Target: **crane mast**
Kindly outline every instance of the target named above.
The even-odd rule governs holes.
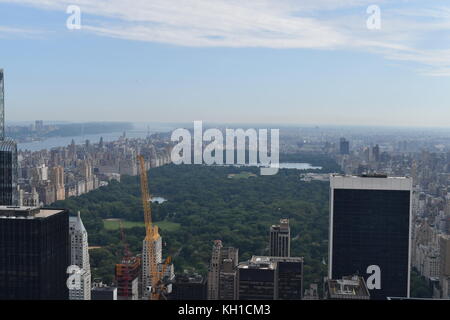
[[[144,219],[146,231],[145,241],[147,258],[145,256],[148,266],[149,274],[143,276],[150,276],[151,281],[151,285],[149,297],[152,300],[159,300],[160,296],[163,275],[165,270],[164,265],[162,272],[158,272],[158,264],[156,260],[156,256],[154,242],[159,239],[160,236],[158,231],[158,227],[152,223],[151,206],[151,198],[149,193],[147,173],[145,166],[145,160],[142,155],[138,155],[140,170],[141,194],[144,213]]]

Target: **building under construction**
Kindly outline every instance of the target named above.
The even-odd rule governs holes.
[[[139,292],[139,287],[141,268],[141,261],[140,257],[124,257],[120,263],[116,265],[115,270],[115,274],[117,286],[117,292],[118,300],[138,300],[140,295]]]
[[[119,226],[123,248],[123,257],[120,263],[115,265],[115,276],[117,287],[117,294],[118,300],[138,300],[141,294],[140,293],[139,288],[141,269],[141,261],[140,257],[136,257],[131,255],[126,238],[124,228],[122,221],[120,221]]]

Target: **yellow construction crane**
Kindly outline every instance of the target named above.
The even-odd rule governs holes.
[[[152,300],[159,300],[162,293],[164,293],[166,289],[163,279],[168,264],[170,264],[171,258],[167,258],[160,271],[158,269],[158,262],[157,262],[154,243],[160,238],[158,227],[152,223],[151,206],[151,200],[148,185],[147,171],[145,165],[145,160],[143,156],[139,154],[138,158],[140,167],[140,173],[141,191],[146,232],[145,241],[147,248],[147,256],[145,260],[148,262],[148,268],[151,279],[151,284],[149,298]]]

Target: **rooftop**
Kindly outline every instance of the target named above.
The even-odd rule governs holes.
[[[56,214],[65,211],[60,209],[52,209],[36,207],[14,206],[0,206],[0,219],[27,219],[42,218],[46,218]]]
[[[370,295],[364,280],[362,277],[356,276],[348,276],[341,279],[334,280],[330,279],[327,280],[328,292],[329,298],[334,299],[369,299]]]
[[[276,262],[271,261],[270,257],[260,256],[253,256],[251,260],[246,262],[240,263],[238,267],[238,268],[243,269],[260,269],[275,270],[277,266]]]
[[[395,177],[383,175],[366,175],[362,176],[350,175],[345,175],[333,174],[330,178],[330,184],[331,188],[338,189],[353,189],[376,190],[406,190],[404,191],[412,190],[412,178],[408,177]]]

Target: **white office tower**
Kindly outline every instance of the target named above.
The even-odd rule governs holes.
[[[77,285],[75,289],[69,289],[69,300],[91,300],[91,275],[89,259],[88,244],[88,235],[80,216],[80,212],[78,212],[77,217],[69,217],[69,230],[71,249],[71,265],[80,268],[78,274],[80,278],[79,285]]]
[[[147,298],[149,295],[149,287],[150,289],[152,284],[151,273],[152,273],[150,269],[152,265],[148,259],[154,259],[153,264],[157,266],[162,263],[162,239],[158,233],[153,239],[149,240],[145,239],[143,240],[142,263],[142,290],[144,298]],[[153,247],[153,257],[148,253],[148,249],[149,245]],[[159,272],[156,269],[155,272]],[[150,242],[148,245],[148,240]]]

